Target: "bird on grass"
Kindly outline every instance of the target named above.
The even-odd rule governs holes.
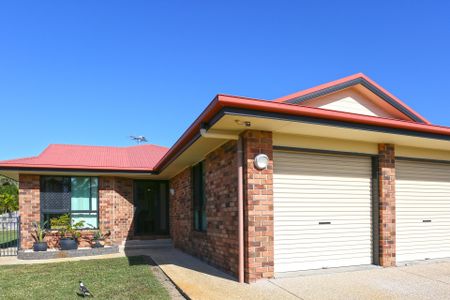
[[[93,297],[93,295],[89,290],[80,279],[79,284],[79,286],[80,292],[78,293],[77,294],[83,297]]]

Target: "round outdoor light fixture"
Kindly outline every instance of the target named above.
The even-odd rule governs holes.
[[[254,163],[255,167],[259,170],[266,169],[269,163],[269,158],[267,155],[263,154],[257,154],[254,159]]]

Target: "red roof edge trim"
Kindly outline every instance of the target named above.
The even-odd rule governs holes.
[[[385,127],[434,134],[450,136],[450,127],[432,125],[407,121],[383,118],[322,109],[301,106],[257,99],[247,98],[221,94],[217,96],[203,112],[155,167],[156,170],[161,171],[166,167],[166,165],[177,153],[200,129],[201,123],[208,123],[221,109],[226,107],[233,108],[238,108],[293,115],[313,117],[324,119]]]

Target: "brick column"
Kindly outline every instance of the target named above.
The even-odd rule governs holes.
[[[114,177],[99,177],[99,228],[104,232],[110,230],[111,232],[110,242],[120,244],[127,239],[133,237],[134,233],[133,214],[134,210],[133,205],[133,179]]]
[[[395,165],[395,146],[390,144],[380,144],[379,147],[379,264],[384,267],[396,266],[396,239],[395,192],[395,182],[396,178]]]
[[[272,132],[254,131],[245,131],[242,136],[243,140],[244,160],[244,215],[245,263],[244,270],[246,283],[255,281],[262,278],[272,278],[274,274],[274,247],[273,242],[274,238],[273,215],[273,159],[272,136]],[[270,163],[267,169],[263,170],[257,170],[254,166],[254,157],[261,153],[266,154],[270,159]]]
[[[34,239],[32,238],[33,226],[32,227],[33,222],[40,223],[40,177],[37,175],[29,175],[19,174],[19,204],[20,226],[21,249],[31,249],[34,243]]]
[[[114,187],[114,177],[99,177],[99,185],[98,189],[99,199],[99,207],[98,211],[99,215],[99,228],[104,232],[111,231],[111,241],[115,240],[115,233],[113,230],[113,216],[114,194],[115,194]]]

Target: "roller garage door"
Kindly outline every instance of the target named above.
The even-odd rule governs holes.
[[[371,187],[371,157],[320,154],[278,151],[274,153],[274,267],[276,273],[311,269],[368,264],[372,263]]]
[[[414,260],[420,260],[450,257],[450,165],[434,163],[403,160],[396,160],[396,172],[397,176],[396,187],[396,225],[397,263]]]

